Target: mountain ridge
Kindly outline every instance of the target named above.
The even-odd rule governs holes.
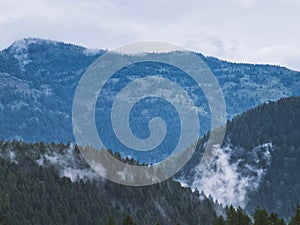
[[[7,140],[18,139],[31,142],[41,141],[50,142],[75,142],[72,129],[72,104],[75,91],[81,77],[90,64],[106,51],[101,50],[95,54],[85,54],[86,48],[61,42],[44,41],[39,39],[27,39],[26,51],[15,57],[16,50],[10,53],[9,48],[0,52],[0,68],[0,111],[2,115],[0,119],[0,138]],[[227,110],[228,119],[262,103],[290,96],[300,95],[300,73],[276,66],[243,64],[230,63],[198,54],[205,61],[215,75],[223,91]],[[111,129],[107,130],[109,117],[100,113],[110,108],[111,102],[110,96],[114,96],[121,90],[117,87],[122,87],[130,81],[146,74],[157,74],[174,81],[185,88],[197,103],[198,108],[201,113],[201,136],[210,130],[210,113],[206,98],[183,73],[172,67],[160,64],[149,64],[145,63],[122,69],[119,74],[113,75],[114,82],[108,83],[104,91],[104,99],[98,99],[96,107],[96,120],[103,117],[104,121],[97,121],[97,130],[107,140],[106,147],[120,151],[127,155],[133,155],[122,145],[117,143],[114,133]],[[149,104],[145,109],[142,103],[135,111],[131,118],[133,131],[142,137],[146,137],[150,134],[148,129],[144,129],[145,125],[144,116],[135,112],[146,112],[147,118],[151,119],[151,113],[158,115],[161,103],[151,111]],[[178,120],[173,120],[171,114],[165,114],[169,115],[165,122],[174,130],[179,127]],[[171,135],[165,147],[171,149],[170,143],[179,138]],[[21,46],[24,44],[16,43],[14,47]],[[157,157],[158,153],[152,157]],[[146,159],[141,157],[141,161]]]
[[[203,190],[206,195],[211,194],[213,198],[218,198],[220,203],[234,204],[236,207],[240,205],[252,213],[256,207],[264,208],[271,212],[275,212],[288,219],[292,214],[296,204],[300,202],[299,194],[300,164],[300,96],[295,96],[281,99],[277,101],[262,104],[235,117],[227,123],[227,128],[225,138],[222,146],[219,146],[214,149],[217,153],[215,158],[210,166],[204,171],[199,170],[198,167],[205,144],[207,142],[209,135],[200,141],[196,150],[190,162],[177,174],[176,178],[194,189]]]
[[[34,37],[27,37],[19,39],[18,39],[8,46],[0,50],[0,52],[6,51],[7,50],[11,48],[16,44],[24,42],[30,43],[38,43],[43,44],[41,43],[54,44],[60,44],[67,45],[71,47],[80,48],[82,48],[87,51],[96,54],[99,52],[104,52],[111,51],[106,48],[91,48],[83,46],[79,44],[62,41],[55,40],[51,39],[47,39]],[[215,56],[205,55],[197,51],[187,50],[202,57],[203,58],[207,58],[211,60],[212,61],[219,61],[225,63],[239,65],[251,66],[256,65],[254,66],[271,67],[276,67],[285,69],[296,72],[300,72],[300,71],[291,69],[286,66],[282,65],[278,65],[266,63],[261,63],[241,62],[237,62],[225,59],[222,59]]]

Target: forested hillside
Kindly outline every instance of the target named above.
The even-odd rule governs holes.
[[[300,134],[300,97],[290,97],[274,102],[263,104],[244,113],[236,117],[227,123],[226,135],[220,152],[221,156],[226,156],[226,166],[234,168],[231,172],[234,172],[234,177],[225,177],[224,169],[226,169],[221,162],[221,158],[217,157],[207,172],[201,172],[196,168],[199,163],[202,155],[204,145],[208,138],[208,134],[204,139],[200,140],[197,150],[191,160],[181,172],[176,176],[186,183],[195,188],[202,183],[202,188],[210,182],[214,182],[216,191],[209,194],[213,194],[222,191],[222,187],[226,187],[228,195],[231,193],[230,188],[240,187],[240,189],[233,189],[235,198],[245,195],[241,202],[248,211],[252,212],[258,206],[272,212],[276,212],[281,216],[288,218],[293,214],[296,204],[300,202]],[[234,186],[226,186],[228,181],[234,184]],[[222,179],[219,183],[215,182],[216,178]],[[205,183],[198,181],[207,181]]]
[[[106,225],[111,216],[118,225],[129,214],[138,225],[154,225],[158,222],[163,225],[174,225],[178,223],[184,225],[195,224],[210,225],[215,217],[214,205],[212,200],[200,196],[198,192],[192,193],[189,188],[184,188],[178,183],[171,179],[156,185],[144,187],[132,187],[116,184],[102,179],[92,171],[82,158],[78,149],[62,144],[46,144],[42,143],[28,144],[21,142],[0,142],[0,181],[0,215],[4,215],[7,225],[39,225],[43,224],[97,225]]]
[[[211,224],[216,217],[214,202],[197,191],[193,193],[190,188],[184,188],[178,183],[171,179],[156,185],[145,187],[127,187],[105,181],[89,168],[76,147],[69,144],[46,144],[42,142],[33,144],[28,144],[18,141],[9,142],[1,141],[0,194],[1,198],[0,215],[5,215],[8,224],[44,224],[46,220],[48,224],[106,224],[111,216],[119,225],[127,215],[132,215],[133,220],[138,224],[154,224],[158,221],[162,224]],[[236,167],[238,174],[237,186],[246,177],[258,177],[257,171],[261,171],[261,176],[256,188],[244,187],[248,189],[245,198],[245,213],[254,213],[256,207],[265,208],[269,212],[273,212],[288,220],[293,216],[295,207],[300,201],[299,193],[300,185],[299,163],[300,155],[300,130],[300,97],[291,97],[259,106],[250,110],[228,122],[225,141],[221,147],[225,148],[230,157],[228,166]],[[202,145],[207,140],[207,136],[201,140],[193,158],[189,163],[177,176],[192,187],[203,190],[207,184],[202,183],[203,186],[193,186],[196,179],[200,179],[195,166],[201,157]],[[222,224],[225,220],[218,218],[216,221]],[[215,179],[214,173],[209,173],[211,179]],[[138,163],[133,160],[127,159],[128,163]],[[221,192],[220,186],[214,191]],[[220,171],[215,167],[214,172]],[[229,188],[226,193],[231,194]],[[114,155],[120,159],[119,154]],[[269,144],[264,147],[265,142]]]
[[[295,206],[295,212],[292,217],[289,221],[285,221],[284,219],[279,217],[277,213],[272,213],[274,212],[269,213],[264,209],[256,208],[253,213],[254,214],[250,215],[240,207],[239,206],[236,210],[233,206],[230,206],[227,210],[226,215],[222,216],[222,215],[218,217],[218,218],[214,220],[213,225],[286,225],[284,224],[292,225],[296,225],[300,223],[300,205]]]
[[[74,94],[79,81],[90,64],[106,51],[100,50],[93,51],[82,47],[64,43],[33,38],[27,38],[15,42],[6,49],[0,52],[0,114],[0,139],[11,140],[15,139],[33,142],[74,142],[72,127],[72,106]],[[228,119],[262,103],[284,97],[300,95],[300,73],[283,67],[267,65],[240,64],[232,63],[201,55],[197,53],[210,68],[221,86],[226,104]],[[103,117],[101,111],[107,111],[111,109],[111,102],[123,87],[132,81],[147,75],[160,76],[172,80],[187,91],[195,103],[201,115],[201,135],[210,130],[210,122],[207,117],[210,113],[205,96],[197,89],[197,85],[188,80],[186,74],[172,66],[159,63],[144,62],[146,63],[135,64],[121,70],[108,81],[103,91],[105,95],[98,99],[96,114],[98,132],[103,136],[107,143],[107,148],[117,149],[121,151],[109,128],[109,117],[104,118],[108,120],[99,122],[97,118]],[[144,138],[148,135],[143,122],[146,116],[151,118],[155,115],[162,116],[166,115],[166,123],[171,127],[178,122],[169,109],[166,113],[160,113],[162,106],[159,102],[148,107],[143,103],[136,108],[136,112],[150,112],[145,116],[138,113],[133,113],[131,126],[134,128],[134,132]],[[170,139],[173,140],[177,137],[173,131]]]
[[[300,73],[278,66],[230,63],[198,54],[207,64],[215,75],[222,89],[226,104],[228,120],[226,134],[223,145],[215,147],[216,156],[208,169],[202,172],[198,168],[209,133],[199,140],[195,154],[187,165],[174,177],[191,188],[185,188],[171,179],[159,184],[147,187],[127,187],[118,185],[102,179],[88,167],[76,148],[67,142],[75,142],[72,130],[72,104],[75,91],[80,79],[89,65],[106,51],[101,50],[92,51],[82,47],[58,42],[30,38],[17,41],[8,48],[0,52],[0,140],[1,155],[0,180],[0,215],[4,215],[8,224],[106,224],[111,216],[119,225],[128,214],[139,225],[154,224],[159,221],[162,225],[185,224],[192,225],[197,224],[210,225],[216,217],[212,199],[190,189],[203,191],[223,204],[240,206],[252,215],[257,206],[276,213],[281,217],[288,219],[293,215],[296,204],[300,202],[300,97],[288,97],[300,95]],[[187,75],[172,66],[151,62],[147,62],[129,66],[118,71],[107,83],[96,104],[96,124],[98,133],[102,135],[107,147],[120,152],[115,155],[120,159],[124,154],[124,149],[115,138],[110,122],[111,105],[116,96],[122,88],[132,81],[147,75],[158,76],[170,79],[185,89],[195,102],[201,118],[201,135],[210,130],[209,109],[206,99],[199,87],[187,79]],[[172,132],[168,133],[166,144],[156,156],[160,156],[172,150],[179,133],[180,118],[162,101],[152,102],[137,104],[130,115],[130,126],[139,138],[146,138],[149,134],[148,123],[154,116],[162,117]],[[127,159],[131,164],[137,161]]]

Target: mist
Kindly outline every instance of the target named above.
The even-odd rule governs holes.
[[[185,175],[178,181],[184,186],[190,187],[194,191],[198,190],[201,194],[199,199],[204,198],[203,193],[206,197],[210,196],[216,201],[224,206],[229,205],[245,207],[247,203],[248,194],[257,189],[261,181],[266,173],[268,168],[271,163],[271,154],[273,147],[271,143],[267,143],[256,147],[248,151],[240,147],[234,147],[229,144],[226,147],[214,146],[212,155],[216,156],[213,161],[207,169],[201,172],[199,165],[194,168],[192,177]],[[35,164],[47,168],[51,168],[55,170],[60,177],[67,177],[73,182],[81,180],[85,182],[99,180],[105,180],[87,164],[80,152],[71,145],[69,148],[59,149],[51,147],[46,148],[44,152],[32,150],[25,154],[14,150],[12,146],[1,150],[0,157],[4,158],[10,161],[18,164],[22,162],[22,158],[27,157],[26,154],[29,154]]]
[[[257,189],[271,162],[271,155],[272,143],[266,143],[266,144],[258,146],[250,151],[247,151],[242,148],[233,148],[229,146],[222,148],[219,146],[214,146],[214,155],[218,155],[217,156],[207,170],[201,172],[199,165],[195,169],[195,174],[191,185],[189,186],[194,190],[203,191],[208,196],[210,195],[215,200],[216,200],[223,205],[232,205],[236,207],[240,206],[244,208],[246,206],[248,193]]]
[[[50,151],[42,155],[41,155],[39,159],[35,161],[38,165],[45,167],[53,166],[57,170],[60,177],[68,177],[73,182],[81,180],[85,182],[89,180],[90,181],[97,180],[101,178],[99,174],[92,169],[84,160],[80,153],[75,153],[73,145],[66,151],[62,152],[58,152]]]

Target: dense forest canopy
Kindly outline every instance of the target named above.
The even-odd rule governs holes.
[[[250,176],[252,171],[248,168],[256,166],[264,171],[264,175],[260,181],[257,189],[249,191],[246,197],[247,201],[246,207],[248,211],[252,212],[258,206],[266,209],[271,212],[275,212],[284,218],[288,218],[293,214],[296,204],[300,202],[300,197],[299,193],[300,187],[300,108],[300,97],[290,97],[281,99],[275,102],[265,103],[246,112],[227,122],[226,133],[222,147],[228,149],[230,157],[229,160],[230,165],[236,165],[238,172],[245,177]],[[191,161],[175,176],[191,185],[196,174],[196,168],[200,161],[204,148],[210,134],[199,140],[197,148]],[[269,146],[267,151],[270,155],[268,157],[269,161],[264,160],[266,152],[264,146],[265,145]]]
[[[60,164],[55,164],[51,161],[44,161],[42,165],[38,163],[41,158],[45,156],[53,161],[55,152],[60,154],[61,158],[55,160],[72,160],[73,172],[83,171],[87,174],[91,173],[76,147],[70,152],[70,146],[63,144],[48,144],[42,143],[28,144],[16,141],[11,142],[1,141],[0,146],[0,181],[0,215],[5,215],[7,224],[19,225],[61,224],[98,225],[105,225],[111,216],[117,224],[120,224],[127,215],[131,215],[136,224],[143,225],[156,224],[158,220],[162,225],[184,224],[211,224],[216,215],[213,201],[202,196],[200,201],[200,192],[192,192],[190,188],[185,188],[171,179],[155,185],[143,187],[133,187],[116,184],[95,176],[90,179],[76,179],[72,182],[69,177],[59,176]],[[65,161],[64,167],[69,164]]]

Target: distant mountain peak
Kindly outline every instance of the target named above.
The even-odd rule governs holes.
[[[24,59],[27,55],[31,45],[37,47],[42,46],[43,48],[54,47],[61,48],[62,51],[65,48],[70,49],[70,50],[79,52],[79,53],[87,56],[91,56],[100,54],[104,52],[106,50],[93,48],[88,48],[81,46],[69,43],[67,43],[60,41],[55,41],[47,39],[42,39],[38,38],[28,37],[29,38],[25,38],[14,41],[14,42],[6,49],[2,51],[7,51],[9,54],[13,56],[20,61],[24,61]]]
[[[10,55],[11,55],[16,59],[18,60],[21,70],[24,70],[24,67],[31,62],[31,61],[28,56],[28,51],[29,45],[33,44],[42,43],[45,41],[40,39],[34,38],[25,38],[16,41],[9,47],[7,49]]]
[[[30,38],[26,38],[20,39],[18,40],[13,42],[13,44],[7,49],[10,49],[10,51],[20,52],[28,49],[29,45],[34,44],[42,45],[45,44],[49,44],[56,45],[60,42],[49,40],[36,38],[28,37]]]

